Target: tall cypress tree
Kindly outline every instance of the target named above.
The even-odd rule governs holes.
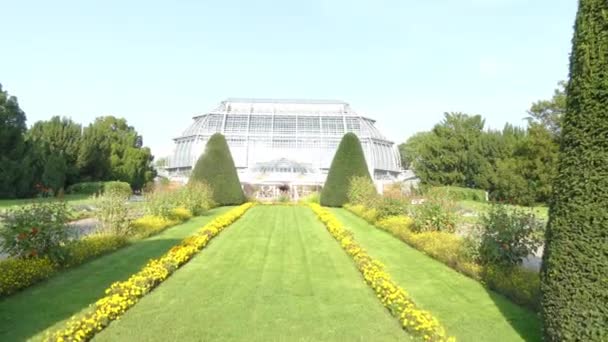
[[[331,164],[329,172],[320,197],[320,203],[325,206],[340,207],[347,203],[348,199],[348,190],[351,178],[357,176],[371,179],[361,144],[357,136],[353,133],[348,133],[343,136]]]
[[[193,170],[190,178],[190,182],[203,181],[210,185],[213,191],[213,199],[219,205],[226,205],[241,204],[246,200],[239,180],[235,165],[225,138],[222,134],[217,133],[211,136],[206,146],[205,151],[198,160]]]
[[[576,21],[570,65],[570,79],[567,90],[567,103],[562,132],[558,171],[554,184],[554,192],[550,213],[542,272],[542,309],[545,339],[549,341],[608,341],[608,25],[608,0],[580,0]]]

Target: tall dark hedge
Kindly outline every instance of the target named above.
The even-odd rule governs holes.
[[[241,204],[245,202],[245,198],[238,176],[232,156],[225,138],[222,134],[217,133],[210,137],[207,143],[205,151],[198,160],[191,174],[190,182],[199,181],[204,181],[212,187],[213,191],[213,199],[219,205],[228,205]]]
[[[350,179],[356,176],[367,177],[371,180],[364,154],[358,137],[353,133],[346,133],[342,139],[334,157],[324,186],[323,187],[320,199],[321,205],[333,207],[340,207],[349,201],[347,197]]]
[[[570,79],[567,89],[567,106],[563,124],[558,171],[554,184],[554,192],[550,213],[542,272],[542,312],[545,341],[608,341],[608,0],[580,0],[576,19],[572,53],[570,58]]]

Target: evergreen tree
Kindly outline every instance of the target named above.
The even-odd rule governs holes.
[[[331,164],[327,179],[323,187],[320,199],[321,205],[335,207],[340,207],[348,202],[348,192],[351,178],[357,176],[371,179],[363,151],[358,137],[353,133],[346,133],[342,139]]]
[[[545,341],[608,341],[608,243],[608,12],[608,2],[604,0],[580,0],[576,20],[570,64],[570,79],[567,89],[566,112],[562,122],[561,143],[558,166],[558,175],[555,180],[541,273],[542,307]]]
[[[205,151],[198,160],[193,170],[190,178],[190,182],[202,181],[210,185],[213,191],[213,200],[219,205],[229,205],[242,204],[245,200],[245,196],[243,192],[229,147],[224,136],[219,133],[212,135],[206,145]]]
[[[13,96],[9,96],[7,92],[2,90],[2,86],[0,84],[0,198],[23,196],[30,190],[31,181],[23,176],[28,174],[22,171],[23,167],[23,159],[27,152],[27,147],[23,136],[26,130],[26,117],[24,112],[20,109],[17,99]]]
[[[53,190],[53,194],[58,194],[59,190],[64,188],[66,179],[67,168],[68,168],[66,160],[61,153],[53,153],[48,156],[45,163],[44,170],[42,176],[42,181],[45,186]]]

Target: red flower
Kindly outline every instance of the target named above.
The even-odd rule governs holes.
[[[31,234],[32,236],[36,235],[39,231],[37,227],[32,227]]]
[[[17,237],[18,240],[24,240],[27,236],[27,234],[22,232],[23,233],[19,233]]]
[[[37,251],[33,249],[29,252],[29,255],[33,257],[37,256]]]

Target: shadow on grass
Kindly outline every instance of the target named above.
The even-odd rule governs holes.
[[[192,234],[217,214],[225,211],[230,208],[219,208],[211,211],[201,218],[196,218],[184,224],[171,228],[160,234],[140,241],[107,255],[102,256],[77,267],[63,272],[39,284],[35,285],[4,299],[0,300],[0,341],[22,341],[32,337],[59,322],[68,318],[86,308],[104,295],[104,290],[110,286],[113,282],[125,280],[138,271],[151,259],[159,257],[186,237]]]
[[[484,287],[489,297],[494,303],[502,315],[509,324],[519,335],[524,341],[542,341],[540,318],[538,314],[528,308],[518,305],[502,295]]]

